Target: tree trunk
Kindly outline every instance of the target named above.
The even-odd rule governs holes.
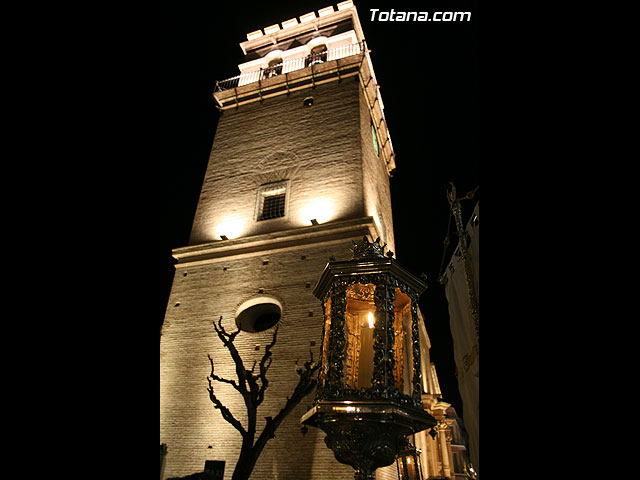
[[[265,347],[265,352],[259,364],[259,373],[254,373],[256,365],[255,360],[251,370],[247,370],[233,342],[240,330],[228,334],[222,325],[222,315],[216,324],[214,320],[213,325],[218,336],[230,353],[236,365],[236,371],[238,382],[220,377],[215,374],[213,358],[209,356],[211,364],[211,373],[208,378],[210,399],[214,404],[215,408],[219,409],[224,419],[232,425],[243,436],[241,451],[232,476],[232,480],[249,480],[250,476],[261,453],[265,447],[269,439],[274,438],[276,429],[284,419],[300,402],[307,395],[316,387],[317,381],[315,377],[320,365],[313,362],[313,355],[310,350],[310,360],[306,362],[303,367],[299,367],[295,370],[300,377],[291,397],[287,397],[287,402],[275,418],[265,417],[266,425],[256,441],[256,435],[257,411],[264,398],[264,392],[267,388],[269,383],[266,375],[271,363],[271,348],[275,345],[279,326],[276,326],[271,343]],[[243,397],[248,416],[248,423],[246,431],[242,425],[214,394],[212,381],[217,381],[231,385]]]
[[[253,437],[249,438],[248,434],[243,440],[241,451],[235,468],[232,476],[232,480],[249,480],[251,474],[256,461],[253,445]]]

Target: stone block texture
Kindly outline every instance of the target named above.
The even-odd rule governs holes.
[[[320,222],[372,216],[388,238],[382,238],[391,246],[393,242],[389,180],[383,162],[374,152],[371,137],[371,118],[358,76],[281,96],[223,111],[218,125],[190,238],[190,245],[219,240],[226,224],[233,223],[241,236],[253,235],[310,225],[311,215],[321,215]],[[262,184],[289,180],[286,216],[268,221],[256,221],[257,190]],[[305,108],[302,103],[306,97],[314,97],[313,105]]]
[[[285,95],[224,111],[217,130],[189,242],[191,246],[218,241],[217,227],[232,218],[238,223],[241,237],[283,231],[309,225],[308,212],[313,212],[313,202],[324,201],[328,222],[371,216],[388,246],[394,250],[388,175],[382,161],[375,155],[371,138],[371,120],[358,76]],[[258,413],[260,432],[266,416],[276,416],[298,381],[294,362],[304,362],[312,351],[315,360],[319,360],[323,318],[321,302],[311,293],[329,258],[350,259],[351,238],[340,240],[266,250],[177,265],[161,335],[160,348],[160,442],[168,445],[164,478],[202,472],[206,460],[226,460],[225,480],[230,479],[240,451],[241,436],[212,405],[206,388],[210,367],[208,353],[214,358],[216,375],[236,380],[235,365],[211,325],[222,315],[224,328],[233,332],[237,308],[245,301],[262,294],[276,297],[284,307],[268,377],[270,383]],[[303,437],[298,419],[312,406],[312,393],[289,415],[266,446],[251,477],[260,480],[353,479],[353,468],[339,463],[323,442],[325,434],[312,427]],[[286,217],[256,222],[257,190],[262,184],[289,181]],[[247,368],[260,359],[273,334],[272,329],[257,333],[240,332],[235,342]],[[215,393],[241,422],[247,423],[242,397],[227,384],[214,383]],[[379,479],[395,478],[395,465],[378,471]],[[313,95],[313,106],[304,108],[302,100]]]

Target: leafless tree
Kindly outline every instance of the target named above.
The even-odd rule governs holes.
[[[271,350],[276,342],[279,325],[275,327],[271,341],[266,347],[260,362],[254,361],[251,370],[246,369],[238,351],[233,343],[240,330],[228,334],[222,325],[222,317],[216,322],[212,323],[218,336],[228,350],[235,364],[237,380],[222,378],[214,373],[214,361],[210,354],[211,374],[207,379],[209,384],[208,389],[210,398],[216,409],[220,410],[223,418],[235,428],[242,436],[242,445],[239,457],[231,480],[248,480],[261,453],[269,440],[275,436],[275,431],[285,418],[300,402],[303,398],[313,391],[317,383],[316,373],[319,367],[313,360],[313,354],[310,350],[310,359],[296,369],[299,378],[298,383],[280,411],[275,417],[265,417],[266,424],[256,439],[257,431],[256,427],[258,415],[257,410],[264,399],[264,395],[269,384],[267,373],[271,363]],[[246,428],[235,418],[231,412],[214,394],[213,381],[224,383],[232,386],[243,398],[248,416]]]

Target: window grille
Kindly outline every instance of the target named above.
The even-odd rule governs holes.
[[[264,198],[262,210],[259,220],[262,220],[280,217],[284,216],[285,198],[285,194],[278,194],[280,195],[265,196]]]
[[[257,209],[256,220],[259,221],[282,217],[286,214],[287,193],[288,187],[288,181],[284,181],[276,183],[263,185],[258,189]]]

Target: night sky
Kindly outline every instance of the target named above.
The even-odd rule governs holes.
[[[447,305],[443,287],[437,281],[443,255],[443,241],[447,233],[449,210],[446,193],[450,181],[454,182],[460,196],[480,185],[477,146],[478,44],[477,40],[480,18],[475,2],[452,0],[429,2],[408,2],[356,1],[358,11],[385,107],[385,114],[396,156],[396,169],[391,180],[391,189],[397,261],[414,274],[426,273],[429,287],[419,300],[432,345],[431,357],[437,369],[444,400],[450,402],[462,417],[462,407],[456,381]],[[338,3],[326,1],[280,1],[276,2],[219,2],[180,4],[164,13],[162,22],[153,30],[160,34],[161,51],[156,53],[154,83],[159,94],[156,144],[154,197],[150,205],[154,212],[154,234],[149,249],[155,272],[150,272],[152,300],[148,310],[151,323],[162,324],[174,273],[171,250],[187,244],[218,118],[212,94],[216,81],[235,76],[244,57],[239,46],[249,32]],[[369,8],[400,11],[472,11],[471,22],[371,22]],[[463,201],[465,223],[481,193],[481,188],[473,201]],[[456,241],[452,223],[451,245],[444,256],[447,265]]]

